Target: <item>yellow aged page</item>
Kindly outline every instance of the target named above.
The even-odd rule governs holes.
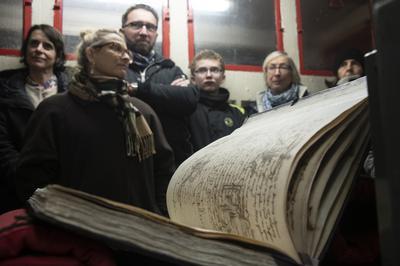
[[[300,259],[295,249],[287,227],[286,194],[290,177],[295,166],[305,147],[310,145],[325,131],[330,127],[330,123],[343,113],[347,109],[366,97],[366,91],[349,95],[352,99],[344,103],[336,104],[337,99],[332,99],[337,93],[329,97],[324,94],[320,94],[301,101],[293,106],[286,106],[252,117],[241,127],[228,136],[220,139],[195,153],[179,167],[172,178],[168,188],[167,197],[168,210],[172,220],[186,225],[230,233],[268,243],[283,250],[299,263]]]

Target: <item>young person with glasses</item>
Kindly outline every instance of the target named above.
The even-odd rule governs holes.
[[[121,31],[125,36],[128,48],[132,51],[134,59],[128,70],[127,79],[129,82],[137,84],[137,88],[134,92],[135,96],[149,104],[155,110],[159,117],[168,141],[174,151],[176,164],[177,166],[194,152],[189,140],[188,118],[195,109],[199,98],[199,92],[195,87],[190,85],[183,72],[172,60],[164,58],[153,50],[158,34],[157,29],[159,20],[157,12],[150,6],[143,4],[138,4],[127,9],[122,18],[122,26]]]
[[[191,75],[191,80],[200,90],[200,100],[195,112],[190,116],[190,124],[191,140],[194,150],[196,151],[216,140],[231,133],[236,129],[242,125],[246,116],[244,112],[243,108],[229,103],[229,91],[221,86],[225,79],[225,67],[223,59],[219,54],[211,50],[203,50],[196,55],[190,65]]]
[[[301,85],[299,73],[292,59],[288,56],[286,52],[280,51],[274,51],[265,58],[263,65],[263,70],[266,87],[265,89],[257,93],[256,99],[257,105],[257,111],[261,112],[272,109],[272,108],[288,102],[294,101],[308,94],[306,87]]]

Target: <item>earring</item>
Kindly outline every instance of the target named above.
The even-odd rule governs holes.
[[[90,68],[90,73],[88,74],[93,75],[94,73],[95,62],[92,62]]]

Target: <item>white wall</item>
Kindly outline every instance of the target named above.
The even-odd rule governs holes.
[[[294,0],[281,0],[281,13],[283,33],[283,40],[284,50],[292,57],[298,67],[300,65],[299,58],[297,27],[296,4]],[[302,75],[301,78],[303,84],[308,87],[310,92],[321,90],[326,88],[324,81],[326,77],[316,76]]]
[[[187,0],[170,0],[171,49],[171,58],[188,74],[189,72],[187,66],[189,65],[188,50],[187,4]],[[253,100],[256,93],[264,88],[263,74],[259,72],[227,71],[226,76],[226,80],[224,86],[230,90],[232,99],[237,100]],[[299,67],[299,56],[297,34],[296,9],[295,0],[281,0],[282,24],[284,29],[283,36],[284,48],[293,59]],[[302,75],[302,83],[307,86],[311,92],[326,88],[324,81],[326,77],[316,76]]]
[[[32,0],[32,25],[37,24],[41,24],[45,23],[46,24],[53,25],[53,10],[54,0]],[[19,62],[20,58],[13,56],[0,56],[0,70],[6,69],[17,68],[24,66]]]
[[[12,56],[0,56],[0,70],[15,68],[21,67],[23,65],[19,63],[19,58]]]
[[[188,38],[187,15],[187,0],[169,0],[170,10],[170,34],[171,48],[170,52],[171,58],[178,65],[188,74],[188,67],[189,63],[188,52]],[[226,80],[224,86],[230,90],[231,94],[231,99],[239,101],[242,100],[253,100],[257,91],[262,90],[264,86],[263,76],[261,72],[227,71],[226,76]],[[299,55],[297,37],[296,8],[294,0],[281,0],[282,24],[284,30],[283,37],[284,48],[293,59],[298,66],[299,64]],[[54,0],[32,0],[32,24],[44,23],[53,25],[53,8]],[[326,88],[324,82],[325,77],[313,76],[302,76],[302,83],[308,87],[310,91],[315,91]],[[0,70],[20,67],[19,58],[9,56],[0,56]],[[68,65],[74,65],[74,62],[68,62]]]

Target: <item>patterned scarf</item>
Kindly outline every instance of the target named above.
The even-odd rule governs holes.
[[[263,97],[263,102],[265,109],[265,110],[269,110],[276,106],[292,101],[298,98],[299,90],[299,85],[297,84],[292,84],[290,88],[281,94],[275,95],[272,94],[270,89],[268,87],[266,92]]]
[[[153,49],[149,54],[148,56],[144,56],[138,53],[133,53],[133,64],[137,66],[140,70],[143,70],[153,62],[154,62],[155,58],[155,53]]]
[[[69,92],[81,99],[87,101],[96,101],[104,103],[113,108],[122,123],[124,128],[126,149],[127,156],[132,157],[137,156],[139,161],[141,161],[155,154],[155,150],[153,134],[145,119],[141,113],[132,103],[128,94],[128,83],[123,80],[102,76],[90,78],[81,72],[74,76],[69,86]]]
[[[28,75],[26,79],[25,88],[28,95],[31,101],[31,102],[34,106],[36,108],[42,100],[58,93],[58,86],[57,77],[54,75],[48,80],[42,84],[39,84],[32,80]]]

